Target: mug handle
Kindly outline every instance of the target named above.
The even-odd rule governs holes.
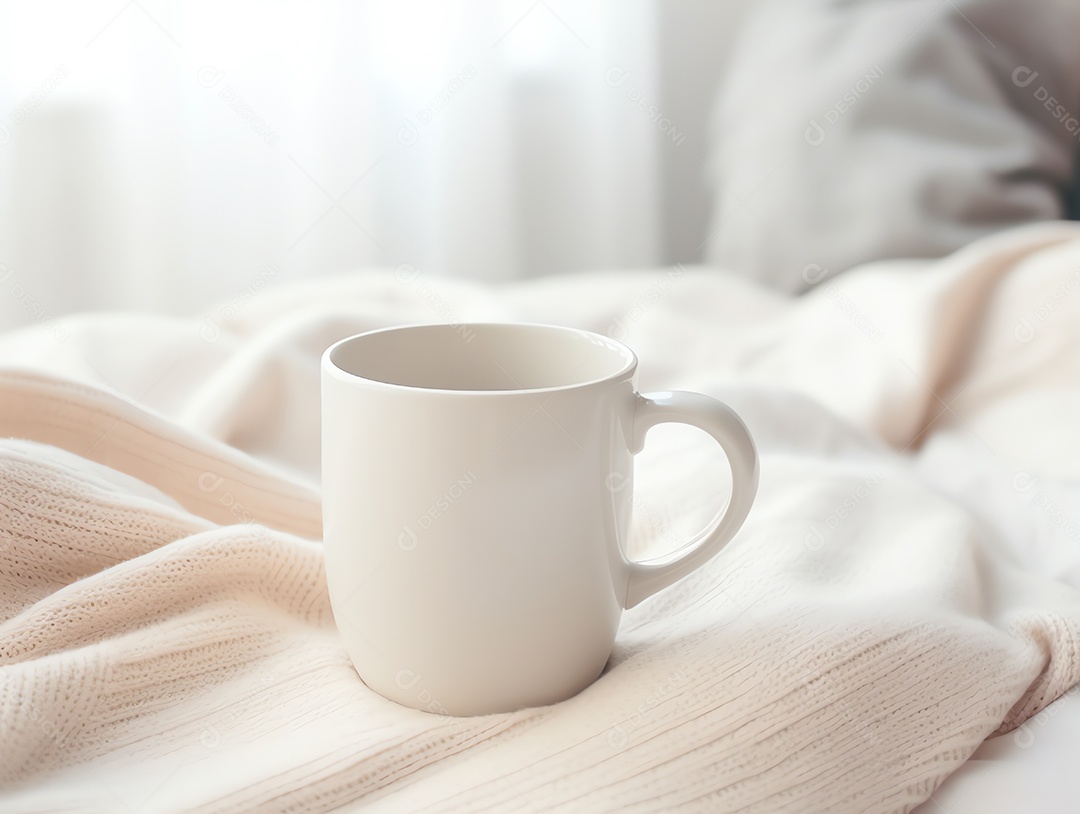
[[[657,424],[674,422],[687,424],[704,430],[720,444],[727,456],[732,476],[732,491],[726,510],[716,516],[704,530],[674,552],[651,560],[627,562],[628,580],[623,607],[629,609],[658,591],[669,586],[711,560],[733,537],[746,519],[757,491],[759,476],[759,464],[755,445],[743,421],[726,404],[705,395],[682,391],[667,391],[636,396],[631,453],[636,454],[643,449],[646,432]]]

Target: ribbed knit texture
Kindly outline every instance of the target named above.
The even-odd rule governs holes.
[[[1079,265],[1080,238],[1065,227],[1018,232],[938,263],[862,269],[834,283],[887,340],[873,342],[825,290],[793,303],[713,272],[681,271],[676,284],[649,295],[665,271],[538,282],[496,291],[470,284],[444,284],[439,295],[461,317],[558,321],[603,330],[616,319],[641,357],[645,387],[691,387],[725,398],[746,417],[762,451],[762,488],[746,528],[713,563],[626,614],[609,667],[595,684],[563,704],[511,714],[459,719],[399,707],[368,691],[351,667],[335,629],[326,593],[316,485],[318,353],[333,339],[375,325],[432,318],[430,299],[381,274],[261,294],[214,344],[199,340],[199,322],[108,317],[70,320],[62,346],[40,331],[0,339],[0,516],[0,810],[7,811],[452,811],[601,811],[894,812],[916,807],[989,736],[1017,727],[1080,680],[1080,548],[1045,510],[1048,494],[1069,518],[1080,504],[1066,430],[1076,417],[1041,395],[1073,388],[1080,294],[1050,319],[1038,323],[1042,338],[1017,344],[1012,326]],[[639,461],[635,553],[677,545],[722,498],[723,467],[696,438],[658,433]]]

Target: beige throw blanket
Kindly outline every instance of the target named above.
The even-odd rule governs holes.
[[[262,290],[255,283],[199,320],[103,315],[52,321],[0,339],[0,437],[0,526],[0,809],[7,811],[323,811],[346,805],[367,811],[908,811],[922,801],[989,736],[1018,726],[1080,680],[1080,228],[1049,224],[987,240],[943,261],[864,266],[793,301],[712,270],[674,268],[543,280],[499,289],[438,279],[411,268]],[[760,495],[744,530],[713,564],[626,614],[609,668],[594,685],[564,704],[466,720],[406,709],[370,693],[350,667],[331,618],[324,582],[317,482],[318,354],[339,337],[384,324],[457,319],[551,321],[600,330],[628,342],[641,355],[641,389],[692,388],[724,398],[746,418],[762,452]],[[674,547],[724,499],[715,486],[724,464],[695,431],[661,427],[639,457],[634,554]]]

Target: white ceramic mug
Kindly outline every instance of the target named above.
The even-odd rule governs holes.
[[[613,648],[621,612],[681,578],[715,556],[742,525],[757,491],[758,463],[754,444],[742,421],[726,405],[698,393],[672,392],[638,395],[633,387],[637,361],[630,349],[607,337],[564,327],[517,324],[437,325],[395,327],[347,338],[327,349],[322,362],[322,458],[326,567],[333,612],[350,658],[368,687],[398,703],[443,714],[474,715],[554,703],[576,694],[599,676]],[[733,475],[729,505],[704,531],[669,556],[646,562],[630,562],[622,552],[630,529],[633,458],[650,427],[663,422],[683,422],[703,429],[723,446]]]

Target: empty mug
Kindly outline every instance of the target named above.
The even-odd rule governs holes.
[[[371,689],[401,704],[445,714],[474,715],[554,703],[576,694],[599,676],[613,648],[621,613],[715,557],[743,524],[757,490],[759,460],[745,424],[723,402],[686,391],[638,395],[633,384],[638,361],[631,350],[611,338],[572,328],[524,324],[440,324],[388,328],[344,339],[326,350],[322,362],[322,459],[326,569],[333,613],[348,653],[361,678]],[[729,504],[701,533],[667,557],[635,563],[623,554],[631,523],[633,455],[642,448],[647,429],[661,422],[683,422],[704,430],[723,446],[733,476]]]

